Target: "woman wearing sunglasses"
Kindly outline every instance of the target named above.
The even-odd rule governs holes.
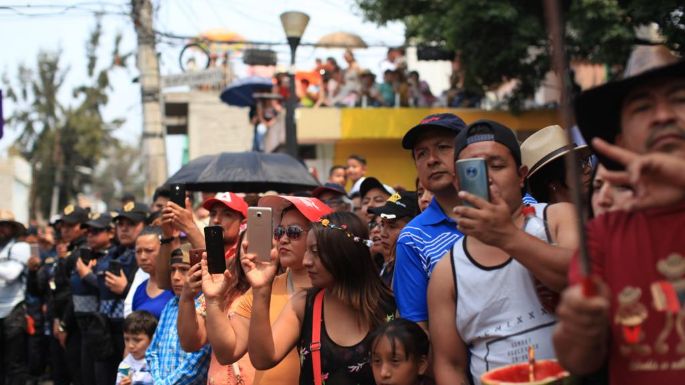
[[[278,261],[285,272],[272,280],[270,290],[270,300],[273,304],[267,313],[271,320],[275,321],[281,311],[286,305],[290,297],[300,290],[311,287],[310,281],[302,262],[306,248],[306,235],[310,228],[310,223],[331,212],[330,208],[317,199],[285,196],[269,196],[261,198],[258,205],[274,208],[274,222],[279,224],[273,229]],[[210,275],[207,270],[206,261],[202,260],[202,290],[205,296],[207,319],[207,334],[210,344],[220,363],[230,364],[238,360],[247,352],[249,327],[252,314],[253,294],[250,289],[237,302],[227,318],[220,305],[231,280],[230,273]],[[292,349],[284,358],[279,365],[275,365],[267,370],[257,370],[253,384],[297,384],[300,365],[296,351]]]
[[[340,212],[327,215],[321,221],[313,223],[306,239],[306,251],[303,262],[314,288],[294,294],[274,323],[270,315],[270,309],[277,266],[274,256],[271,263],[257,262],[254,254],[243,254],[241,262],[252,287],[254,297],[248,342],[250,358],[256,368],[266,369],[276,366],[297,346],[301,361],[300,384],[370,384],[374,383],[369,361],[368,341],[370,332],[383,323],[392,319],[395,312],[395,304],[390,290],[382,283],[375,270],[369,252],[368,228],[352,213]]]

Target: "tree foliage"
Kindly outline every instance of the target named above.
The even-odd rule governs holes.
[[[549,69],[551,61],[542,0],[403,0],[356,0],[366,19],[381,24],[391,21],[402,21],[406,27],[406,37],[427,43],[439,43],[459,53],[464,71],[465,88],[480,94],[510,79],[520,79],[519,87],[512,97],[511,105],[519,105],[523,99],[532,95]],[[575,0],[561,2],[565,19],[565,46],[568,58],[606,64],[618,70],[624,64],[635,41],[634,27],[656,22],[668,45],[675,50],[685,54],[685,7],[681,1],[613,0]]]
[[[47,217],[51,210],[53,187],[57,186],[57,209],[75,200],[76,195],[92,186],[95,168],[103,168],[99,163],[111,153],[110,148],[121,148],[120,144],[112,135],[113,131],[123,124],[123,120],[106,121],[101,114],[109,99],[108,94],[111,90],[108,73],[117,65],[125,66],[125,62],[119,54],[119,35],[115,40],[115,59],[102,65],[98,62],[101,56],[98,52],[102,36],[102,27],[98,19],[86,43],[87,81],[73,90],[69,98],[59,98],[69,68],[61,62],[61,51],[43,51],[39,53],[35,69],[22,65],[18,68],[17,76],[11,79],[6,74],[5,81],[8,91],[8,98],[14,105],[13,112],[8,121],[8,126],[21,132],[13,146],[32,164],[33,180],[30,201],[30,217]],[[116,163],[120,159],[109,159]]]

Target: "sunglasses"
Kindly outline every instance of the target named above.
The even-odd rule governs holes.
[[[373,230],[377,227],[381,226],[381,223],[374,218],[373,220],[368,223],[368,228],[369,230]]]
[[[298,240],[305,230],[301,227],[297,225],[290,225],[286,227],[279,226],[274,229],[274,238],[279,241],[285,234],[291,240]]]
[[[89,229],[88,227],[87,233],[92,235],[96,235],[101,233],[107,230],[107,229],[94,228],[90,227]]]

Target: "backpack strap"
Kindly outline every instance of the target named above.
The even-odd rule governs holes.
[[[314,385],[322,385],[322,380],[321,357],[320,353],[321,345],[320,338],[321,334],[322,312],[323,299],[324,295],[324,290],[320,290],[315,296],[313,305],[312,324],[312,341],[310,346],[310,350],[312,355],[312,361]]]

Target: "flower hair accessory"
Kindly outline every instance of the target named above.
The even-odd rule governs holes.
[[[338,225],[331,223],[329,219],[324,218],[319,220],[322,226],[344,232],[348,238],[350,238],[355,242],[362,244],[365,246],[370,248],[373,244],[372,240],[362,238],[353,234],[347,230],[348,228],[347,224]]]

